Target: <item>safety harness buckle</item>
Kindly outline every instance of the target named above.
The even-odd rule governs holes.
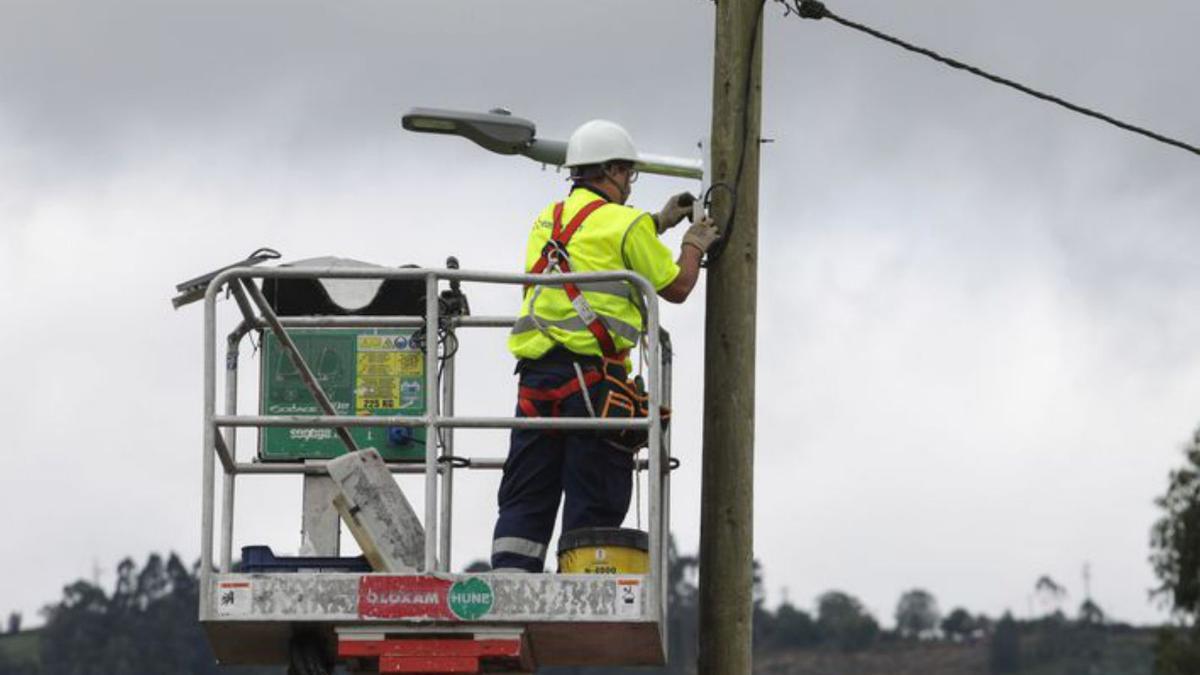
[[[563,261],[569,261],[569,255],[564,244],[554,239],[550,239],[545,245],[542,252],[542,257],[546,262],[544,272],[548,272],[554,270],[559,270]]]
[[[592,308],[590,304],[584,296],[581,294],[571,298],[572,305],[582,320],[586,324],[590,324],[596,321],[600,320],[599,316]]]

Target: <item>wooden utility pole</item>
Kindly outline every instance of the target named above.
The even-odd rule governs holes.
[[[724,247],[708,270],[705,345],[704,411],[700,565],[700,608],[699,675],[750,675],[752,669],[753,549],[753,474],[759,163],[761,104],[762,19],[765,0],[716,0],[716,14],[712,125],[710,145],[714,219],[724,226]]]

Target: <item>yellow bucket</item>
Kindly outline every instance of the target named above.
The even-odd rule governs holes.
[[[574,529],[563,534],[558,541],[559,573],[606,574],[649,574],[648,534],[642,530],[608,527]]]

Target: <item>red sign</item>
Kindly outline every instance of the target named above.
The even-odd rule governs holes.
[[[406,619],[456,619],[449,607],[447,599],[452,581],[432,577],[410,576],[386,576],[364,575],[360,582],[358,605],[360,618]]]

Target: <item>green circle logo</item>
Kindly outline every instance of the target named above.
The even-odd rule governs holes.
[[[478,577],[473,577],[466,580],[454,583],[449,592],[448,603],[452,612],[459,618],[465,620],[476,620],[490,612],[494,603],[494,594],[488,582]]]

